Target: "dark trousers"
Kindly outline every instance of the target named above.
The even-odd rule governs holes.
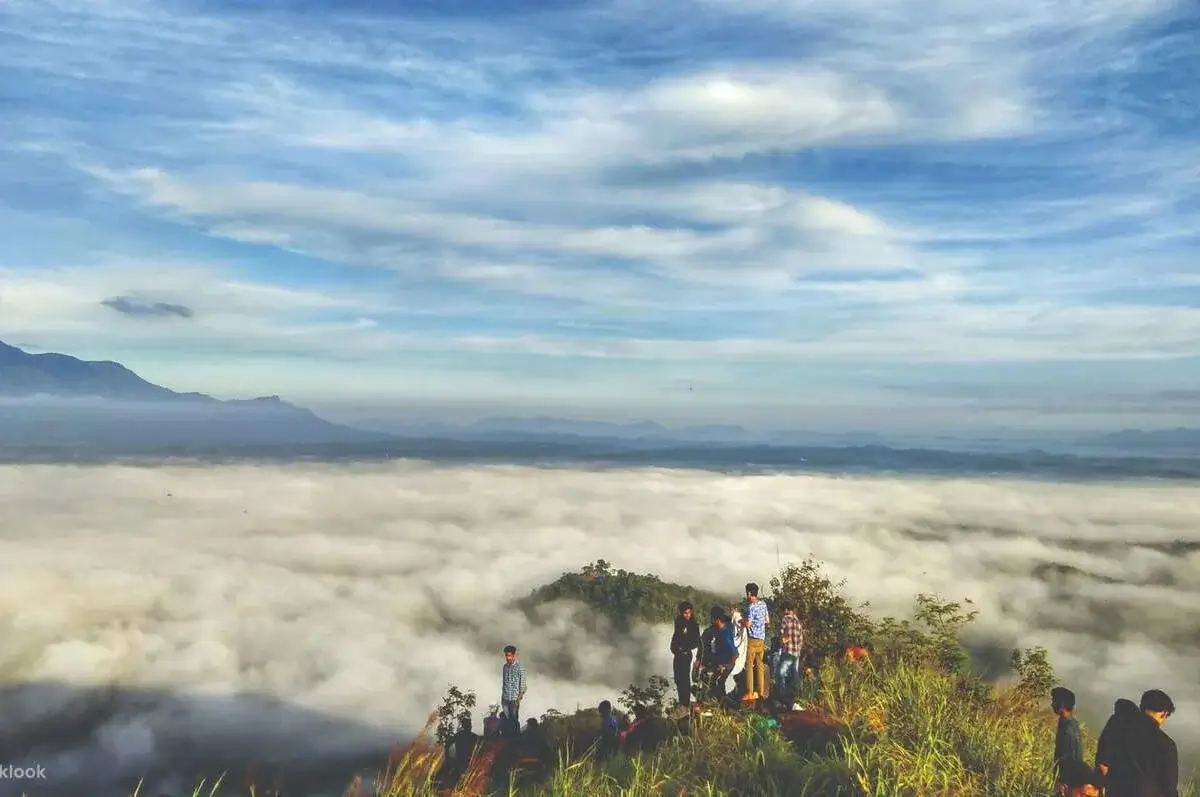
[[[725,664],[723,665],[714,665],[711,671],[712,680],[710,686],[712,699],[719,702],[724,703],[727,699],[726,682],[729,673],[732,668],[732,664]]]
[[[690,650],[674,654],[673,667],[674,680],[677,690],[677,701],[682,706],[690,706],[692,693],[691,670],[694,656]]]
[[[503,710],[507,721],[504,731],[506,734],[519,735],[521,731],[519,716],[519,701],[502,701]]]

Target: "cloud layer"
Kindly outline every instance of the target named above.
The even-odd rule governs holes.
[[[1072,3],[752,2],[462,3],[426,11],[380,12],[359,4],[108,3],[101,0],[43,3],[20,0],[0,9],[0,81],[10,133],[0,148],[0,220],[15,233],[0,244],[0,337],[125,361],[190,391],[283,392],[301,399],[444,402],[482,394],[592,408],[599,393],[622,399],[624,413],[671,416],[677,380],[734,384],[725,395],[701,395],[699,413],[719,418],[740,402],[768,399],[783,407],[801,383],[825,400],[881,401],[884,366],[915,385],[947,380],[989,388],[1006,382],[969,364],[997,363],[1028,378],[1048,362],[1064,366],[1054,385],[1088,398],[1096,381],[1145,381],[1148,409],[1108,419],[1172,423],[1180,414],[1151,399],[1197,369],[1200,289],[1191,262],[1200,205],[1193,66],[1185,0],[1084,0]],[[194,310],[187,323],[135,313],[105,310],[110,299]],[[298,356],[353,376],[342,380],[291,365]],[[768,374],[815,370],[781,386]],[[433,372],[425,396],[411,384]]]
[[[442,467],[406,463],[376,466],[0,467],[0,621],[8,630],[0,670],[7,681],[47,681],[91,687],[155,690],[184,696],[68,707],[95,736],[79,735],[67,749],[30,754],[66,781],[75,766],[129,775],[175,753],[254,758],[372,754],[420,726],[449,681],[477,690],[486,704],[498,689],[499,649],[518,643],[530,675],[529,712],[593,703],[650,674],[670,672],[664,630],[644,629],[628,640],[589,634],[561,607],[532,622],[503,609],[503,602],[595,559],[734,594],[747,579],[765,580],[777,567],[776,544],[789,562],[813,553],[881,611],[905,612],[919,590],[973,599],[982,613],[972,644],[983,653],[1042,643],[1051,649],[1064,681],[1078,692],[1086,721],[1099,723],[1115,698],[1164,687],[1180,707],[1169,728],[1192,765],[1200,748],[1200,689],[1192,666],[1200,650],[1200,628],[1193,613],[1200,573],[1200,495],[1193,485],[1070,485],[1027,482],[782,475],[745,478],[669,470],[597,472],[506,467]],[[0,738],[27,731],[46,706],[33,703],[0,711]],[[246,718],[218,698],[245,691],[292,706],[261,709]]]

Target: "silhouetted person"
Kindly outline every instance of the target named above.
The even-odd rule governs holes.
[[[619,723],[613,712],[611,702],[605,699],[598,706],[601,722],[600,738],[598,743],[597,756],[601,760],[610,758],[617,753],[619,745]]]
[[[1059,716],[1056,735],[1054,756],[1056,779],[1059,794],[1067,794],[1070,787],[1076,785],[1082,775],[1087,769],[1083,756],[1081,729],[1078,722],[1074,717],[1076,698],[1074,693],[1064,687],[1059,686],[1052,689],[1050,694],[1052,710]]]
[[[1121,698],[1114,703],[1113,713],[1105,724],[1098,740],[1096,758],[1096,768],[1102,777],[1107,779],[1113,756],[1116,751],[1125,747],[1133,722],[1140,712],[1138,705],[1129,699]]]
[[[677,691],[677,699],[680,706],[689,707],[691,702],[693,653],[700,645],[700,632],[698,624],[694,617],[694,610],[691,602],[681,602],[678,607],[678,613],[674,623],[674,632],[669,646],[673,657],[673,673]]]
[[[538,769],[543,770],[551,765],[555,759],[546,735],[545,729],[536,718],[529,718],[526,723],[525,730],[519,741],[520,755],[523,762],[528,763],[536,762]]]
[[[447,742],[441,778],[446,784],[453,784],[458,782],[469,767],[471,758],[481,741],[481,737],[474,733],[472,727],[472,719],[469,714],[464,714],[460,719],[460,728]]]
[[[1163,731],[1162,726],[1176,709],[1170,697],[1159,689],[1144,692],[1139,705],[1140,713],[1130,718],[1127,735],[1119,746],[1115,746],[1110,756],[1107,790],[1108,797],[1179,797],[1178,749],[1175,742]]]
[[[646,706],[640,704],[633,707],[635,721],[621,734],[623,750],[629,755],[654,751],[667,739],[667,722],[663,718],[650,713]]]
[[[505,720],[498,715],[499,707],[495,707],[489,715],[484,721],[483,725],[485,737],[493,737],[501,735],[503,731]]]
[[[506,726],[506,731],[514,735],[519,735],[521,730],[519,719],[520,704],[526,693],[527,683],[523,666],[517,660],[517,650],[515,646],[509,645],[504,648],[505,663],[502,669],[502,687],[501,704],[507,721]]]

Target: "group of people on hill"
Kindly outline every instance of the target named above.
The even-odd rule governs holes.
[[[1144,692],[1138,705],[1127,699],[1119,699],[1099,738],[1094,766],[1089,766],[1084,759],[1080,725],[1075,717],[1076,697],[1071,690],[1060,686],[1051,690],[1051,708],[1059,716],[1054,755],[1059,795],[1074,797],[1179,797],[1179,774],[1177,745],[1161,728],[1175,711],[1174,703],[1165,692],[1155,689]]]
[[[746,583],[744,605],[709,609],[709,624],[702,632],[691,602],[679,602],[670,644],[678,705],[690,710],[694,700],[726,705],[770,701],[772,697],[783,708],[800,709],[795,700],[805,633],[793,606],[783,603],[775,605],[781,615],[776,633],[768,644],[773,619],[756,583]],[[1058,717],[1054,759],[1058,796],[1063,797],[1179,797],[1178,746],[1161,728],[1176,709],[1170,697],[1158,688],[1144,692],[1138,705],[1127,699],[1119,699],[1099,738],[1094,766],[1084,762],[1081,728],[1075,716],[1076,696],[1061,685],[1051,690],[1051,707]],[[527,691],[527,679],[514,645],[504,647],[500,704],[484,722],[484,738],[516,736],[528,760],[550,760],[544,735],[536,719],[530,719],[523,734],[520,722],[520,707]],[[613,755],[649,726],[650,715],[642,710],[624,730],[607,699],[598,705],[601,727],[597,753],[603,758]],[[480,740],[471,730],[470,716],[465,716],[462,729],[449,741],[463,767]],[[847,661],[855,661],[870,654],[855,646],[847,651]],[[735,671],[744,648],[744,670]],[[733,675],[733,692],[726,685]]]
[[[758,584],[751,582],[745,585],[746,602],[743,607],[712,607],[709,611],[709,626],[701,633],[691,602],[679,603],[670,645],[678,704],[686,708],[691,706],[693,696],[721,703],[738,700],[751,703],[772,698],[785,707],[793,707],[803,640],[803,628],[791,605],[778,605],[781,615],[778,630],[767,645],[773,619],[766,604],[760,597]],[[734,673],[740,650],[739,637],[745,636],[745,664],[742,673]],[[731,696],[726,682],[732,674],[735,680],[734,692]]]

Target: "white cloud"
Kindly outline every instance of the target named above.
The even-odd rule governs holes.
[[[0,244],[0,335],[73,351],[129,353],[154,345],[209,358],[304,354],[330,368],[346,357],[419,373],[409,354],[439,352],[504,370],[525,353],[641,368],[796,364],[1023,362],[1195,356],[1196,311],[1180,305],[1200,187],[1195,154],[1155,125],[1130,86],[1181,45],[1144,45],[1147,29],[1179,4],[1101,0],[1038,4],[839,0],[709,2],[688,8],[623,0],[583,11],[506,21],[270,12],[255,18],[137,3],[13,4],[0,29],[11,41],[0,62],[31,87],[14,114],[16,134],[0,146],[1,212],[18,234]],[[148,328],[97,304],[111,294],[196,306],[195,319]],[[161,274],[120,275],[95,249],[89,229],[114,251],[151,261],[161,250]],[[76,227],[48,242],[49,218],[24,226],[31,213],[70,217]],[[35,273],[75,241],[75,268]],[[1186,89],[1162,89],[1162,108],[1187,109]],[[179,266],[179,251],[221,268]],[[371,282],[370,289],[339,290],[341,282]],[[1139,292],[1114,304],[1118,290]]]
[[[5,675],[10,682],[50,679],[82,689],[115,689],[105,704],[67,703],[58,714],[85,727],[37,757],[57,777],[71,778],[73,764],[97,796],[103,775],[142,775],[151,758],[191,766],[204,759],[339,757],[325,746],[335,740],[384,764],[388,744],[419,728],[449,681],[477,690],[484,705],[495,699],[501,646],[519,644],[530,678],[527,713],[612,699],[631,680],[670,670],[664,631],[640,632],[627,640],[589,634],[563,616],[531,623],[502,603],[598,557],[632,569],[731,593],[752,577],[763,583],[776,566],[776,542],[790,562],[812,553],[880,611],[904,612],[918,590],[972,598],[982,613],[973,641],[983,650],[1046,644],[1090,726],[1103,721],[1114,698],[1161,686],[1180,706],[1170,728],[1188,764],[1200,750],[1200,695],[1195,678],[1197,556],[1200,497],[1191,485],[1085,485],[783,475],[747,478],[686,471],[589,472],[503,467],[436,468],[407,463],[372,466],[74,468],[0,467],[0,620],[8,630]],[[18,735],[46,707],[9,705],[0,727]],[[240,692],[262,696],[239,712],[218,697]],[[1048,576],[1043,565],[1077,567],[1076,574]],[[177,694],[190,709],[173,711],[161,693]]]

